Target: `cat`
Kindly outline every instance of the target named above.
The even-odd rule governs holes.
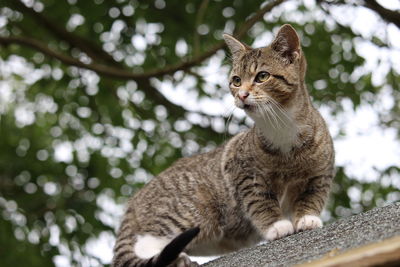
[[[242,109],[255,123],[254,127],[238,134],[224,144],[210,152],[181,159],[154,178],[130,199],[126,213],[121,224],[114,250],[113,266],[197,266],[196,262],[191,262],[186,253],[193,255],[217,255],[254,245],[263,240],[275,240],[300,231],[321,227],[323,223],[319,217],[326,201],[334,174],[334,152],[332,140],[325,123],[319,112],[313,107],[305,84],[306,60],[301,48],[299,37],[292,26],[285,24],[280,29],[272,43],[266,47],[253,49],[227,34],[222,35],[232,55],[232,68],[229,85],[236,106]]]

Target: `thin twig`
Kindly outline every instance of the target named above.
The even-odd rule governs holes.
[[[194,41],[193,46],[194,56],[196,56],[199,54],[200,50],[200,38],[198,30],[198,28],[201,24],[203,21],[204,15],[209,3],[209,0],[203,0],[200,5],[198,10],[195,23],[194,36]]]

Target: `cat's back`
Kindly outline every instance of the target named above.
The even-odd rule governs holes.
[[[223,186],[221,176],[221,159],[225,145],[224,144],[208,152],[181,158],[176,161],[169,167],[153,178],[140,190],[134,195],[133,200],[135,202],[141,202],[154,201],[163,197],[168,198],[175,196],[181,198],[188,195],[195,196],[199,194],[199,192],[212,191],[219,191],[218,189]]]

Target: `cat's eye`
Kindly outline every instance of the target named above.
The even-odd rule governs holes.
[[[262,71],[258,73],[255,78],[255,82],[260,83],[267,81],[270,76],[270,74],[268,72]]]
[[[241,81],[240,77],[236,76],[233,76],[232,79],[232,84],[237,87],[239,87],[241,85]]]

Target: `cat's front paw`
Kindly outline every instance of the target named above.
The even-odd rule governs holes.
[[[299,219],[296,225],[296,232],[304,231],[305,230],[309,230],[317,228],[321,228],[323,224],[321,220],[318,216],[312,215],[305,215]]]
[[[268,240],[275,240],[286,236],[294,233],[294,228],[292,222],[288,220],[285,219],[274,222],[266,231],[265,238]]]

